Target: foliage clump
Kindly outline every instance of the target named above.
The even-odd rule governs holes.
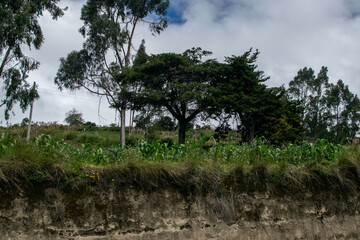
[[[74,108],[71,111],[67,112],[65,116],[66,116],[64,121],[68,124],[72,126],[81,125],[85,122],[82,116],[83,114]],[[89,127],[91,124],[90,122],[90,125],[88,124]]]

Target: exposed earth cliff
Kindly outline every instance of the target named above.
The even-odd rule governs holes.
[[[360,239],[360,199],[358,190],[337,184],[332,184],[330,180],[326,182],[312,181],[315,185],[301,189],[290,184],[286,187],[264,182],[257,188],[255,184],[238,187],[246,182],[225,182],[230,185],[218,190],[212,182],[205,182],[199,189],[190,183],[184,188],[176,188],[174,180],[171,185],[158,182],[149,184],[137,180],[133,176],[129,176],[129,182],[116,183],[116,180],[106,184],[88,183],[39,183],[33,182],[20,192],[9,187],[2,191],[0,203],[0,239],[140,239],[172,239],[241,239]]]

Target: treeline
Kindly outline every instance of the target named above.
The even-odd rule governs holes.
[[[330,84],[327,75],[327,68],[323,67],[316,77],[312,69],[305,68],[300,70],[294,80],[290,82],[288,89],[283,87],[268,88],[265,83],[269,78],[257,67],[256,62],[259,52],[250,50],[239,56],[227,57],[223,63],[213,59],[201,60],[212,53],[198,48],[193,48],[181,54],[166,53],[147,56],[143,42],[139,49],[132,67],[118,73],[114,78],[116,82],[126,86],[117,96],[118,103],[128,109],[140,112],[135,121],[144,125],[154,114],[171,116],[178,121],[179,143],[184,143],[187,125],[197,119],[207,120],[212,119],[217,120],[220,124],[220,128],[229,128],[229,119],[236,119],[238,123],[237,130],[241,133],[242,141],[250,141],[258,137],[264,137],[274,144],[281,144],[298,140],[324,138],[337,143],[345,143],[353,138],[359,130],[360,114],[360,101],[340,79],[336,85]],[[58,72],[57,82],[62,88],[66,84],[78,84],[61,77],[68,75],[67,71],[75,71],[71,63],[64,60]]]
[[[303,135],[308,138],[313,139],[324,138],[336,143],[345,143],[353,139],[359,131],[360,117],[360,104],[358,96],[352,93],[347,85],[342,80],[338,80],[336,84],[330,83],[327,75],[328,69],[323,66],[316,76],[313,69],[305,67],[299,71],[293,80],[289,83],[288,95],[293,99],[298,101],[302,109],[300,117],[304,131]]]

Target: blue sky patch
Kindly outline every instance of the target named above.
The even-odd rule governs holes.
[[[167,11],[168,11],[167,18],[168,16],[168,23],[171,24],[183,24],[187,21],[183,18],[183,14],[186,7],[186,5],[185,1],[181,0],[173,0],[170,2],[170,6]]]

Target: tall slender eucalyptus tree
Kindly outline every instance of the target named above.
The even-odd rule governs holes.
[[[117,109],[121,114],[121,144],[125,146],[125,125],[126,101],[121,96],[121,92],[125,92],[128,87],[127,83],[115,76],[127,71],[131,67],[133,50],[133,43],[136,29],[140,23],[147,24],[153,34],[160,34],[167,26],[167,21],[166,17],[169,0],[88,0],[82,9],[81,18],[84,22],[84,24],[79,31],[86,39],[82,50],[71,52],[66,59],[62,58],[55,81],[61,91],[65,88],[73,90],[83,88],[94,94],[106,97],[111,107]]]

